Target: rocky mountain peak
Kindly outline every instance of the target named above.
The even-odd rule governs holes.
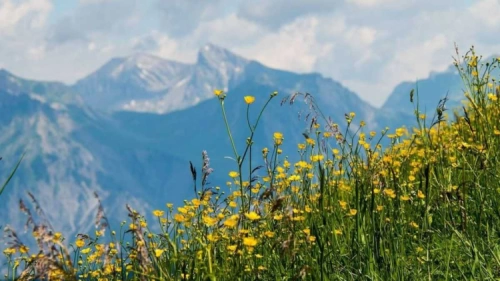
[[[205,66],[213,69],[217,69],[220,71],[228,70],[232,70],[237,71],[242,69],[249,61],[246,59],[233,53],[228,50],[210,43],[209,43],[199,49],[198,55],[197,64]]]

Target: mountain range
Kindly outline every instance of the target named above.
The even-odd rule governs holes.
[[[223,187],[228,179],[227,172],[236,169],[229,140],[226,135],[219,102],[212,93],[215,88],[227,91],[226,111],[239,153],[249,134],[246,121],[246,105],[243,101],[243,95],[254,95],[257,101],[250,106],[250,118],[256,118],[258,111],[272,92],[278,91],[278,95],[265,112],[256,134],[254,159],[260,159],[260,150],[272,143],[272,134],[278,130],[285,135],[284,154],[296,159],[296,144],[305,140],[302,134],[309,126],[305,119],[311,106],[299,97],[294,105],[280,103],[282,98],[296,92],[310,93],[324,114],[340,125],[345,125],[345,113],[356,112],[355,124],[364,119],[369,130],[413,124],[414,116],[408,93],[416,83],[406,82],[398,85],[382,108],[373,107],[336,81],[316,73],[301,74],[270,68],[256,61],[248,60],[215,45],[209,44],[200,49],[196,63],[188,64],[167,60],[148,54],[136,54],[129,57],[112,59],[96,71],[71,86],[56,82],[34,81],[18,77],[5,70],[0,70],[0,154],[5,159],[0,162],[0,176],[5,177],[24,151],[25,157],[11,184],[2,196],[0,225],[10,224],[21,230],[25,219],[18,209],[18,202],[28,191],[34,194],[55,228],[69,235],[91,230],[97,202],[93,196],[94,190],[99,194],[109,218],[117,218],[116,223],[126,218],[125,203],[146,214],[157,208],[164,208],[167,201],[182,205],[182,200],[191,198],[195,195],[188,161],[201,169],[201,151],[207,150],[214,172],[210,177],[211,185]],[[445,72],[433,75],[418,82],[421,108],[432,109],[445,94],[459,101],[462,95],[460,77],[451,68]]]

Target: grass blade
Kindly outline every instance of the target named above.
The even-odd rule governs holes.
[[[21,162],[24,157],[25,153],[23,153],[23,154],[12,171],[9,176],[4,183],[0,189],[0,195],[2,194],[5,188],[8,184],[14,175],[18,168]]]

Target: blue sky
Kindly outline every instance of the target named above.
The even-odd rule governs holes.
[[[165,58],[186,62],[194,62],[199,48],[209,42],[229,49],[247,58],[257,60],[269,66],[299,72],[317,72],[341,82],[374,105],[381,105],[395,85],[403,81],[425,78],[433,71],[443,71],[451,65],[455,41],[464,53],[473,44],[482,55],[500,54],[500,0],[251,0],[34,0],[0,0],[0,67],[26,78],[62,81],[70,84],[93,71],[113,57],[130,55],[135,52],[148,52]]]

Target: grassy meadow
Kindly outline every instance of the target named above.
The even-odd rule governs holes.
[[[288,137],[278,132],[274,133],[274,141],[266,148],[253,146],[254,132],[268,104],[282,100],[276,92],[270,93],[268,101],[257,116],[248,116],[248,138],[246,143],[234,143],[225,110],[225,92],[214,90],[231,143],[235,162],[233,171],[227,171],[227,182],[215,188],[207,184],[211,169],[208,153],[203,152],[203,164],[197,169],[193,163],[191,168],[196,196],[186,200],[182,206],[167,204],[163,210],[151,210],[155,220],[147,220],[128,205],[129,215],[118,229],[110,229],[105,212],[106,206],[100,205],[96,215],[96,232],[65,238],[48,224],[35,219],[43,206],[37,206],[36,198],[31,198],[35,206],[32,211],[22,202],[19,209],[26,213],[27,223],[39,248],[30,249],[20,240],[15,229],[5,228],[5,236],[8,243],[3,249],[6,280],[354,280],[500,280],[500,106],[500,82],[491,73],[500,63],[500,58],[484,62],[472,49],[463,56],[456,56],[455,65],[463,80],[464,106],[453,111],[446,108],[446,100],[442,100],[430,117],[425,115],[418,106],[418,89],[408,94],[408,102],[414,103],[416,126],[412,128],[388,128],[379,132],[365,130],[365,122],[357,119],[355,113],[347,113],[344,120],[331,121],[324,116],[312,96],[297,94],[284,99],[290,103],[303,98],[309,103],[312,115],[308,120],[312,130],[297,147],[297,151],[282,151],[281,147]],[[288,161],[285,155],[298,152],[301,160],[294,163]],[[245,96],[243,102],[252,108],[255,97]]]

